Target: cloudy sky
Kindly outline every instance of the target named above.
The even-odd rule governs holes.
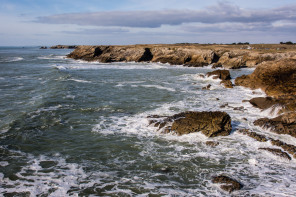
[[[239,42],[262,43],[278,43],[282,41],[291,41],[296,42],[296,0],[192,0],[77,0],[0,0],[0,46],[25,45],[85,44],[132,44],[155,43],[179,43],[183,42],[198,43],[226,43]]]

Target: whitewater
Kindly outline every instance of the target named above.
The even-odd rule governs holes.
[[[237,86],[232,89],[226,89],[220,84],[220,80],[201,76],[213,70],[211,65],[199,68],[179,66],[157,63],[105,63],[80,61],[65,58],[72,50],[56,50],[50,49],[42,50],[37,47],[0,47],[0,195],[39,196],[230,196],[211,181],[212,177],[222,174],[228,175],[240,181],[244,186],[241,191],[233,191],[232,196],[295,196],[296,178],[295,160],[288,161],[257,148],[273,147],[270,142],[258,142],[236,131],[242,128],[249,129],[296,146],[295,141],[288,136],[280,136],[253,125],[254,120],[264,117],[276,117],[278,109],[270,109],[263,111],[253,107],[247,100],[255,97],[266,96],[261,90],[252,90]],[[225,111],[232,117],[232,135],[209,139],[200,133],[196,133],[180,136],[172,134],[165,134],[156,128],[149,125],[149,115],[169,116],[185,111]],[[230,70],[233,83],[236,77],[254,72],[252,68]],[[205,142],[211,140],[220,143],[215,147],[206,146]],[[210,90],[202,90],[207,84],[211,84]]]

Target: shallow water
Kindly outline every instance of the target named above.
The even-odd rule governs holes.
[[[211,176],[226,174],[242,182],[244,186],[243,190],[233,192],[234,195],[243,196],[255,194],[266,196],[295,196],[296,174],[295,160],[287,161],[257,149],[261,147],[272,147],[269,142],[263,143],[257,142],[236,132],[240,128],[249,128],[289,143],[296,144],[291,138],[270,133],[253,126],[252,122],[261,117],[273,117],[271,110],[262,112],[243,100],[265,95],[260,89],[255,91],[239,87],[224,89],[218,80],[198,76],[213,70],[210,66],[202,68],[191,68],[155,63],[121,63],[103,64],[72,60],[65,57],[71,50],[40,50],[35,47],[1,47],[0,52],[0,168],[0,194],[30,192],[30,196],[186,196],[228,196],[217,185],[211,183]],[[204,145],[208,138],[199,133],[180,136],[169,134],[163,134],[155,128],[148,126],[148,115],[170,115],[189,110],[194,111],[214,111],[221,110],[229,113],[232,119],[233,132],[230,136],[213,138],[212,140],[221,142],[216,148]],[[231,70],[231,77],[235,77],[253,72],[253,69]],[[210,91],[200,89],[208,84],[212,84]],[[244,107],[243,111],[233,110],[233,107]],[[220,108],[225,102],[229,104],[226,108]]]

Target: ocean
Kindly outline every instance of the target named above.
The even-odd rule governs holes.
[[[200,68],[177,66],[158,63],[105,63],[78,61],[65,57],[72,51],[67,49],[46,49],[42,50],[37,47],[0,47],[0,195],[7,196],[230,196],[211,181],[212,177],[223,174],[240,181],[244,186],[242,190],[232,192],[236,196],[296,196],[296,169],[295,160],[287,161],[257,148],[273,146],[268,142],[262,143],[236,132],[240,128],[249,129],[295,145],[296,143],[291,137],[277,135],[253,125],[254,120],[264,117],[275,117],[277,109],[261,111],[245,101],[254,97],[267,96],[260,90],[252,90],[237,86],[232,89],[227,89],[220,85],[220,80],[212,77],[201,77],[200,75],[212,71],[211,65]],[[180,136],[165,133],[149,125],[149,115],[167,116],[186,111],[225,111],[231,116],[233,129],[231,135],[209,139],[200,133],[196,133]],[[254,68],[243,68],[230,71],[233,83],[235,77],[252,73]],[[219,146],[211,147],[204,143],[209,140],[219,142]],[[210,90],[202,90],[208,83],[212,85]],[[237,107],[244,107],[239,110],[233,110]]]

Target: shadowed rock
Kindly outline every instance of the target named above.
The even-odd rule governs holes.
[[[259,150],[264,150],[269,152],[275,155],[288,160],[291,160],[291,158],[287,153],[282,151],[281,149],[269,148],[259,148]]]
[[[257,98],[253,98],[249,101],[253,106],[263,110],[271,107],[276,104],[278,103],[271,97],[255,97]]]
[[[228,176],[220,175],[221,176],[213,177],[212,182],[217,184],[221,184],[220,187],[222,189],[230,193],[236,190],[240,190],[243,186],[241,183],[236,180],[229,177]]]

